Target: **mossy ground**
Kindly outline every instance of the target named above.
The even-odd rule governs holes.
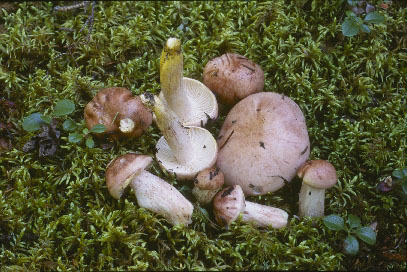
[[[347,7],[346,1],[278,0],[267,2],[96,2],[93,30],[87,43],[88,28],[83,26],[91,11],[91,7],[63,12],[53,12],[53,6],[67,2],[0,3],[0,97],[15,103],[15,114],[8,114],[6,106],[2,104],[1,122],[11,121],[12,149],[0,154],[0,265],[2,271],[69,270],[170,270],[177,269],[200,270],[286,270],[400,270],[405,269],[407,208],[394,190],[383,194],[375,186],[395,169],[406,167],[407,133],[407,7],[405,1],[396,1],[386,10],[380,8],[381,1],[370,1],[386,19],[385,24],[375,25],[369,34],[361,33],[351,38],[342,36],[341,27]],[[183,43],[186,76],[201,80],[204,66],[209,60],[226,52],[237,52],[262,65],[266,79],[265,90],[285,94],[298,103],[305,115],[312,145],[311,157],[329,160],[338,169],[339,185],[327,191],[326,214],[336,213],[344,217],[351,213],[358,215],[365,226],[377,221],[377,243],[371,247],[362,241],[359,255],[345,256],[341,245],[347,233],[328,231],[321,222],[295,218],[300,183],[297,179],[281,190],[252,200],[285,209],[290,215],[289,227],[279,230],[259,230],[240,222],[233,224],[228,231],[214,224],[210,207],[195,207],[192,224],[186,228],[170,226],[164,219],[138,207],[132,193],[118,202],[110,197],[105,187],[104,172],[109,161],[118,155],[131,151],[152,155],[160,133],[154,125],[140,139],[119,142],[110,149],[102,149],[100,141],[93,149],[67,142],[67,132],[62,132],[61,148],[56,157],[41,159],[34,153],[23,153],[22,146],[36,133],[26,133],[21,126],[23,118],[34,112],[51,112],[56,100],[67,98],[76,102],[76,111],[69,116],[78,123],[83,122],[83,108],[100,88],[112,86],[123,86],[138,94],[148,91],[159,93],[159,58],[164,42],[168,37],[180,37]],[[168,176],[155,164],[152,171],[173,184],[192,200],[190,184]],[[219,120],[208,127],[216,135],[225,114],[225,109]],[[9,139],[10,135],[3,129],[0,136]],[[72,28],[71,32],[60,28]]]

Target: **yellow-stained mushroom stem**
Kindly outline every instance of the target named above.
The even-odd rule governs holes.
[[[183,57],[181,47],[181,40],[174,38],[169,38],[166,43],[162,52],[160,60],[160,83],[162,91],[159,96],[163,101],[177,116],[183,125],[188,126],[203,126],[207,123],[208,119],[215,119],[218,114],[218,106],[215,95],[202,83],[194,79],[183,77]]]

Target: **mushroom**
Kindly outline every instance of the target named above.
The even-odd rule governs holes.
[[[100,90],[90,102],[85,107],[84,113],[86,125],[89,130],[97,124],[103,124],[106,128],[105,132],[97,135],[108,135],[112,139],[117,139],[123,137],[131,138],[132,137],[138,137],[152,124],[152,116],[148,109],[145,108],[138,96],[134,96],[127,88],[113,87]]]
[[[213,167],[204,169],[205,170],[200,171],[194,179],[195,186],[192,191],[192,193],[200,204],[209,204],[213,199],[216,194],[222,187],[224,183],[224,178],[223,174],[218,167],[214,166]]]
[[[301,166],[297,173],[298,177],[303,180],[299,195],[299,216],[322,217],[324,213],[325,190],[333,186],[337,183],[337,178],[336,171],[333,165],[327,161],[323,160],[310,160]]]
[[[112,160],[107,167],[106,172],[106,182],[107,188],[112,197],[119,200],[129,183],[134,192],[139,206],[146,209],[161,215],[172,225],[182,224],[187,225],[192,222],[191,220],[193,209],[193,205],[174,187],[160,178],[144,170],[151,165],[152,159],[150,156],[131,153],[120,156]]]
[[[310,151],[310,144],[304,116],[296,103],[284,95],[271,92],[261,92],[249,96],[237,103],[228,114],[219,133],[218,140],[219,151],[217,165],[224,174],[226,186],[240,185],[246,195],[261,195],[278,190],[286,183],[294,178],[299,167],[308,159]]]
[[[183,77],[183,57],[181,47],[181,40],[174,38],[167,39],[167,41],[162,52],[160,60],[160,80],[161,88],[160,99],[167,103],[169,108],[174,111],[184,126],[203,126],[207,123],[208,119],[215,119],[218,114],[218,107],[215,95],[202,83],[194,79]]]
[[[156,157],[160,166],[167,171],[175,174],[180,180],[191,180],[198,172],[215,164],[217,156],[217,144],[211,133],[205,129],[200,127],[184,127],[178,117],[171,109],[167,107],[159,97],[146,93],[141,96],[143,103],[154,111],[156,118],[156,123],[163,135],[156,144]]]
[[[220,224],[227,227],[242,214],[242,220],[245,222],[250,222],[259,227],[266,227],[270,226],[274,228],[281,228],[286,226],[288,222],[288,214],[283,210],[276,208],[247,201],[245,201],[245,197],[242,188],[238,185],[225,188],[216,195],[213,203],[215,219]]]
[[[263,90],[265,80],[263,71],[259,65],[245,57],[241,55],[232,53],[227,53],[219,57],[213,59],[206,64],[203,74],[203,83],[211,90],[216,93],[219,100],[222,104],[232,105],[251,94],[259,92]]]

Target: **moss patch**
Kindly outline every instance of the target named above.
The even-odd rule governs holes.
[[[386,10],[380,8],[381,0],[370,1],[386,19],[385,24],[373,25],[371,33],[348,38],[342,36],[341,27],[347,7],[346,1],[322,1],[312,0],[290,1],[277,0],[268,2],[97,2],[94,8],[93,28],[86,26],[92,7],[53,12],[54,6],[67,3],[0,3],[0,98],[14,103],[12,109],[2,102],[0,122],[9,126],[0,130],[0,138],[11,141],[12,149],[0,149],[0,264],[2,271],[67,270],[258,270],[315,270],[401,270],[406,268],[406,233],[407,211],[405,204],[394,190],[383,194],[375,186],[395,169],[407,166],[407,35],[407,5],[402,1],[396,1]],[[168,37],[179,37],[183,43],[185,75],[202,81],[203,67],[209,60],[226,52],[239,53],[260,64],[266,74],[265,90],[278,92],[288,96],[298,103],[305,115],[312,145],[311,158],[328,159],[338,170],[338,185],[327,191],[326,214],[336,213],[344,217],[351,213],[358,215],[365,226],[377,221],[377,242],[373,247],[361,242],[360,253],[353,257],[343,254],[342,242],[345,238],[325,228],[320,220],[295,219],[300,181],[296,179],[282,190],[249,200],[284,208],[291,217],[288,228],[280,230],[259,230],[240,222],[234,223],[228,231],[213,223],[211,208],[196,205],[192,223],[188,228],[170,226],[164,219],[138,207],[134,195],[118,201],[110,197],[105,186],[104,171],[109,161],[118,155],[131,151],[153,155],[155,144],[161,135],[154,125],[139,139],[115,144],[109,149],[102,149],[100,142],[92,149],[69,143],[67,132],[62,132],[60,149],[55,157],[46,159],[22,151],[22,146],[35,134],[25,132],[21,127],[23,118],[34,112],[49,113],[59,99],[70,99],[76,102],[76,111],[69,116],[77,123],[83,122],[83,108],[100,88],[114,86],[126,87],[136,94],[159,91],[159,58],[164,43]],[[176,186],[192,201],[192,183],[180,182],[163,172],[155,163],[152,171]],[[208,126],[216,136],[226,113],[226,109],[217,121]]]

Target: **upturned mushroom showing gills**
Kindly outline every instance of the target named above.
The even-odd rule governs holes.
[[[105,132],[97,135],[108,135],[111,139],[138,137],[152,124],[152,116],[148,109],[145,108],[138,96],[133,96],[131,92],[125,88],[113,87],[100,90],[90,102],[85,106],[84,114],[86,125],[89,130],[94,126],[98,124],[103,124],[106,128]]]
[[[299,196],[299,216],[322,217],[324,214],[325,190],[333,186],[337,183],[337,177],[335,167],[330,163],[323,160],[311,160],[302,165],[298,171],[298,177],[303,180]]]
[[[161,215],[172,225],[182,224],[186,225],[190,224],[193,210],[193,205],[174,187],[160,178],[144,170],[149,167],[152,162],[152,157],[145,155],[141,155],[130,153],[120,156],[112,160],[109,164],[106,171],[106,182],[109,193],[116,199],[120,199],[129,183],[134,192],[139,206],[146,209]]]
[[[156,155],[159,165],[167,171],[176,174],[177,178],[191,181],[198,172],[215,164],[217,156],[217,144],[211,133],[203,128],[199,127],[187,127],[182,124],[178,117],[171,109],[167,107],[159,97],[146,93],[140,96],[144,104],[148,107],[152,109],[156,117],[156,122],[158,127],[163,135],[159,140],[156,146],[157,151]]]
[[[251,94],[263,91],[265,81],[264,77],[264,73],[260,66],[247,58],[241,55],[233,53],[227,53],[219,57],[213,59],[206,64],[203,74],[203,83],[211,90],[216,93],[219,100],[222,104],[232,105]]]
[[[248,96],[236,104],[228,114],[219,133],[218,140],[219,150],[217,164],[224,174],[226,186],[240,185],[246,195],[261,195],[278,190],[287,182],[291,181],[295,176],[299,167],[308,159],[310,151],[310,142],[304,117],[298,105],[286,96],[270,92],[262,92]]]
[[[181,40],[174,38],[167,39],[167,41],[162,52],[160,60],[160,80],[161,88],[160,99],[167,103],[169,108],[174,111],[184,126],[203,126],[207,123],[208,119],[215,119],[218,114],[218,106],[215,95],[202,83],[194,79],[183,77],[183,57],[181,47]]]
[[[276,208],[247,201],[245,201],[245,197],[243,191],[239,185],[236,185],[232,187],[227,187],[216,194],[213,203],[213,209],[216,221],[221,225],[227,227],[241,215],[244,222],[250,222],[257,227],[266,227],[281,228],[286,226],[288,222],[288,214],[283,210]]]

